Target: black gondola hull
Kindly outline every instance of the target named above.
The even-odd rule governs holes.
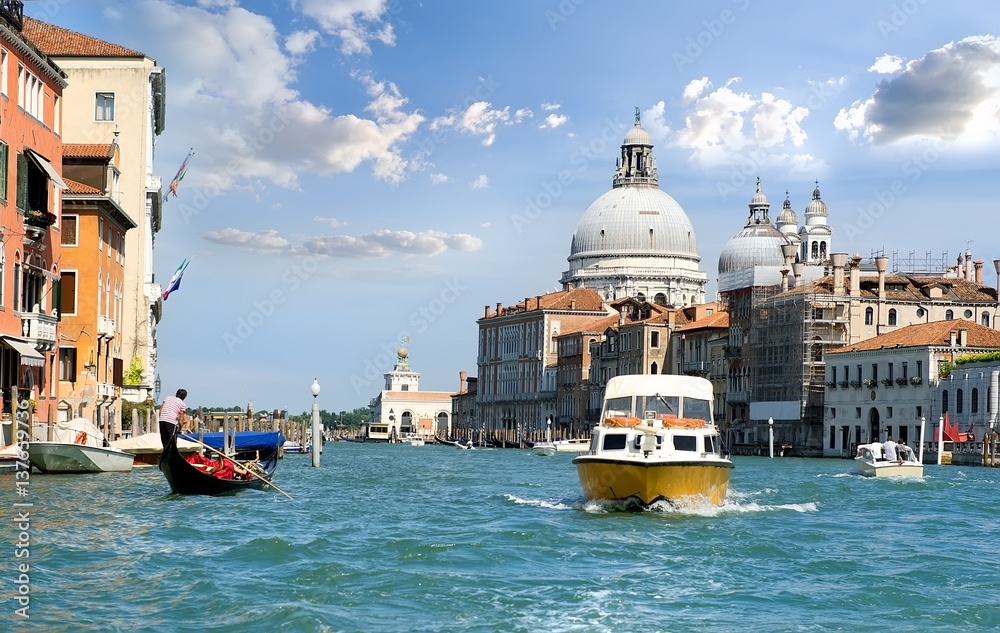
[[[237,480],[221,479],[208,474],[189,463],[176,449],[176,433],[162,433],[161,427],[161,434],[166,440],[158,464],[169,484],[173,493],[186,494],[215,495],[247,489],[260,489],[271,487],[264,481],[258,477],[248,480]],[[265,478],[270,479],[277,466],[277,456],[275,450],[273,455],[264,456],[260,464]]]

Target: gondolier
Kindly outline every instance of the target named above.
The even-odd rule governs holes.
[[[179,424],[183,425],[185,418],[186,405],[184,401],[187,395],[186,389],[178,389],[175,395],[166,397],[161,404],[158,420],[162,446],[166,447],[169,441],[177,432]]]

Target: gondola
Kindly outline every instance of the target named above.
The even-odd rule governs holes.
[[[250,488],[256,489],[269,488],[268,484],[258,477],[247,480],[221,479],[208,474],[188,463],[178,451],[176,445],[177,434],[173,434],[166,442],[158,464],[169,484],[173,493],[184,494],[216,495],[228,492],[233,492]],[[280,433],[253,433],[258,436],[276,436],[273,442],[265,441],[262,448],[253,448],[255,454],[259,449],[261,456],[260,467],[266,479],[270,479],[277,466],[277,447],[283,440]],[[209,440],[211,435],[223,435],[220,433],[203,435],[203,443],[210,446],[214,443]],[[236,450],[249,450],[247,445],[242,445],[238,440]]]

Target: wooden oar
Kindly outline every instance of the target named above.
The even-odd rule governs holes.
[[[249,469],[255,469],[258,471],[253,473],[254,475],[293,501],[293,498],[278,487],[262,475],[260,468],[250,463],[243,463],[228,456],[216,449],[203,443],[185,436],[183,438],[184,440],[193,442],[218,454],[224,458]],[[178,435],[178,439],[182,436]]]

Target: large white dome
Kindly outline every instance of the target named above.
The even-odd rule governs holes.
[[[572,240],[570,259],[580,256],[598,256],[604,254],[666,255],[688,257],[698,261],[697,245],[694,230],[688,217],[680,205],[670,196],[654,186],[630,186],[616,188],[604,194],[593,203],[584,214],[578,224]]]
[[[790,242],[782,233],[769,224],[751,224],[746,226],[727,242],[723,248],[719,260],[718,270],[719,274],[757,266],[782,266],[785,262],[781,246]]]

